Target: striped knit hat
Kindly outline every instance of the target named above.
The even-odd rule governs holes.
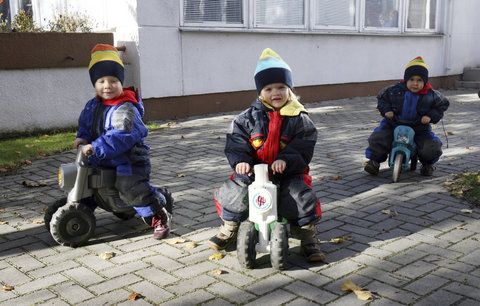
[[[94,86],[96,82],[101,77],[108,76],[113,76],[119,79],[123,85],[124,79],[124,66],[116,48],[110,45],[106,44],[97,44],[91,51],[91,60],[89,66],[89,72],[91,81]]]
[[[285,83],[288,87],[293,88],[293,82],[292,73],[290,68],[288,64],[282,60],[282,59],[276,52],[269,48],[265,48],[261,54],[257,64],[254,76],[257,92],[260,93],[263,88],[268,85],[274,83]]]
[[[428,81],[428,68],[423,59],[420,55],[409,62],[405,67],[404,80],[407,81],[413,76],[420,76],[426,84]]]

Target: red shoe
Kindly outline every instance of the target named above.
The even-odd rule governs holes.
[[[153,238],[156,239],[162,239],[166,238],[169,234],[170,231],[168,221],[168,216],[164,209],[161,209],[157,214],[152,217],[152,220],[151,225],[153,229]]]

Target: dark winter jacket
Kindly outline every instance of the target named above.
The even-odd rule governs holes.
[[[276,159],[280,159],[285,161],[287,165],[284,174],[301,174],[308,170],[308,165],[312,158],[317,137],[317,130],[302,105],[297,100],[293,103],[287,103],[280,112],[283,118],[280,136],[280,150]],[[256,150],[261,150],[268,136],[269,118],[268,113],[274,111],[256,99],[249,108],[238,115],[232,123],[231,131],[227,135],[225,153],[231,167],[234,169],[237,164],[241,162],[248,162],[251,166],[260,163],[256,155]]]
[[[377,95],[378,103],[377,108],[384,117],[386,112],[393,111],[396,118],[406,117],[405,111],[413,111],[412,116],[409,116],[409,125],[416,129],[427,128],[430,126],[428,125],[421,125],[421,117],[426,115],[431,118],[431,123],[435,124],[440,121],[443,117],[444,112],[449,108],[449,100],[439,92],[432,89],[427,90],[424,94],[414,94],[409,91],[404,82],[401,82],[385,88]],[[408,99],[409,95],[419,99],[417,100],[414,99],[416,104],[415,110],[408,110],[408,106],[403,105],[413,99]]]
[[[83,138],[93,145],[94,155],[89,156],[89,161],[92,165],[111,167],[117,167],[117,174],[129,175],[131,171],[131,164],[133,162],[148,158],[148,148],[143,144],[144,138],[148,135],[148,130],[144,124],[142,118],[144,111],[143,104],[139,97],[137,97],[138,103],[129,102],[125,102],[115,105],[104,105],[98,96],[88,101],[79,118],[79,127],[77,133],[77,138]]]

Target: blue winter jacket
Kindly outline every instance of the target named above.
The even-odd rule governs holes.
[[[128,102],[123,102],[117,105],[109,106],[105,105],[101,102],[100,98],[96,97],[88,101],[79,118],[79,127],[77,133],[77,138],[83,138],[93,145],[94,154],[89,157],[89,162],[94,166],[117,167],[117,174],[126,175],[131,174],[131,168],[132,160],[139,160],[139,158],[131,155],[139,154],[148,156],[148,149],[143,142],[149,131],[144,124],[142,119],[144,112],[144,108],[141,99],[137,96],[138,103]],[[136,150],[132,153],[133,147],[145,147],[147,150]]]

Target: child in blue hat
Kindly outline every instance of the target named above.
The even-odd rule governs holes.
[[[316,237],[315,226],[321,215],[320,203],[312,189],[312,180],[309,174],[309,164],[312,158],[317,137],[317,131],[306,110],[292,91],[293,81],[290,67],[272,50],[268,48],[262,51],[254,76],[258,97],[251,106],[236,117],[226,138],[225,154],[234,172],[215,194],[215,201],[218,214],[224,222],[217,234],[208,241],[212,249],[222,250],[235,241],[240,222],[248,218],[248,202],[244,199],[253,180],[251,174],[254,165],[262,163],[268,164],[273,174],[272,180],[280,186],[278,211],[280,216],[286,218],[291,226],[291,234],[301,240],[301,250],[309,262],[322,261],[326,258],[321,251]]]

